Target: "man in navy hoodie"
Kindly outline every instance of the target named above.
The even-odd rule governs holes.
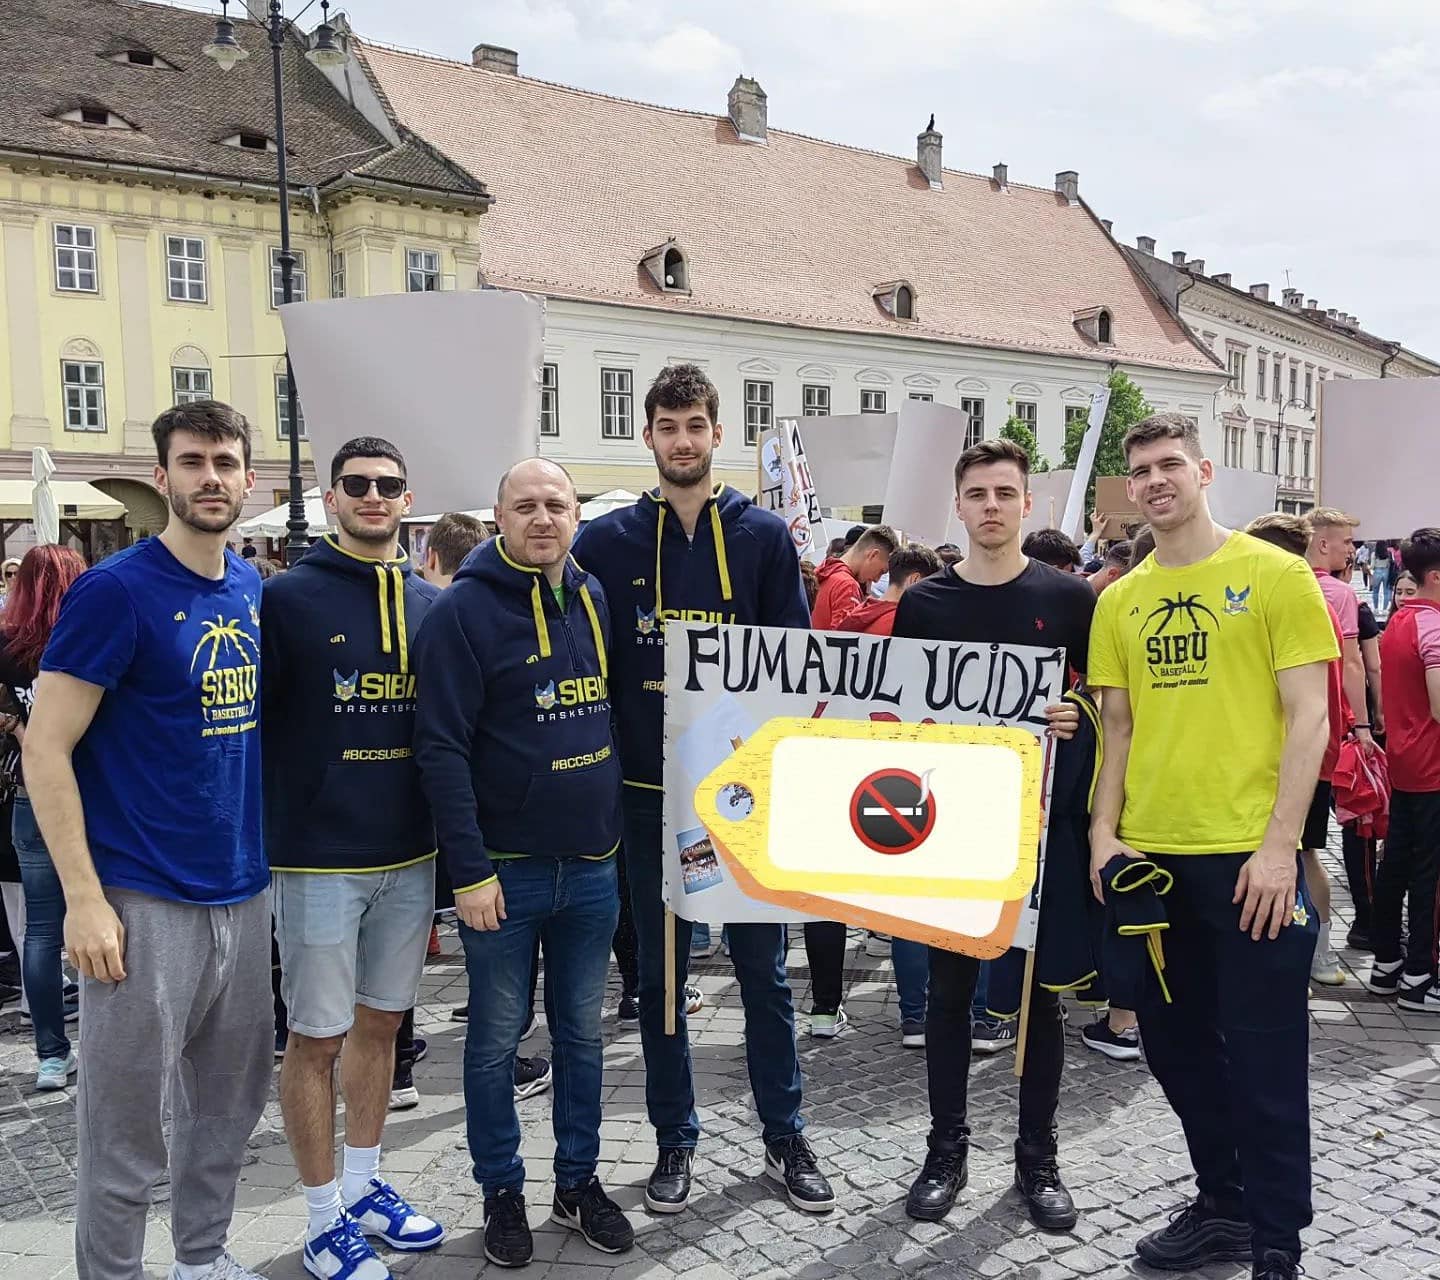
[[[661,484],[633,505],[590,522],[576,544],[576,559],[603,584],[618,624],[611,657],[616,729],[624,773],[625,848],[639,956],[639,997],[649,1119],[657,1131],[658,1159],[646,1188],[646,1204],[653,1212],[676,1213],[686,1208],[691,1192],[693,1157],[699,1134],[683,997],[677,999],[677,1035],[665,1035],[664,906],[662,891],[664,659],[662,625],[673,618],[808,629],[809,613],[795,550],[784,521],[711,478],[713,452],[722,439],[718,392],[698,366],[682,364],[663,369],[646,395],[644,441],[654,454]],[[779,924],[730,924],[729,943],[745,1006],[748,1072],[763,1130],[766,1175],[783,1185],[796,1208],[816,1213],[834,1208],[834,1196],[803,1134],[802,1093],[791,993],[786,979],[784,930]],[[676,919],[676,992],[683,993],[691,924]]]
[[[390,1273],[365,1238],[374,1236],[403,1252],[435,1248],[445,1235],[440,1225],[414,1210],[379,1174],[380,1146],[394,1066],[396,1032],[417,994],[434,908],[434,835],[411,745],[416,704],[410,640],[438,590],[418,578],[398,544],[399,525],[411,502],[402,455],[386,440],[365,436],[345,443],[333,458],[326,504],[341,530],[320,540],[292,570],[269,580],[262,595],[263,769],[266,847],[273,876],[273,906],[289,1032],[279,1088],[286,1133],[301,1176],[309,1217],[302,1262],[321,1280],[388,1280]],[[335,1064],[342,1047],[346,1130],[342,1176],[337,1184],[334,1162]]]
[[[597,1180],[603,1061],[601,1020],[611,942],[619,912],[615,854],[621,838],[620,771],[612,740],[605,594],[568,556],[580,513],[570,474],[554,462],[536,458],[516,464],[500,482],[495,506],[501,535],[469,553],[452,583],[432,608],[418,645],[419,709],[414,746],[451,881],[467,960],[470,998],[464,1065],[467,1133],[475,1180],[484,1188],[484,1249],[497,1266],[523,1267],[534,1253],[523,1197],[525,1177],[513,1088],[514,1061],[531,1009],[531,971],[537,935],[545,948],[545,1005],[554,1058],[555,1193],[551,1217],[608,1254],[630,1249],[634,1230]]]

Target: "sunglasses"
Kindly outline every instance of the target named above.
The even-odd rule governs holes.
[[[339,476],[339,485],[347,496],[353,499],[365,498],[373,484],[381,498],[391,500],[400,498],[405,491],[407,482],[404,477],[390,476],[368,477],[351,474]]]

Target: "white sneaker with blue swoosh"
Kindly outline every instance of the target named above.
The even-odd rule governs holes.
[[[364,1235],[378,1237],[393,1249],[404,1251],[424,1251],[437,1247],[444,1239],[445,1231],[438,1223],[419,1213],[388,1183],[372,1177],[366,1194],[347,1209],[348,1216],[354,1220]]]
[[[302,1257],[304,1269],[320,1280],[393,1280],[389,1269],[379,1258],[361,1232],[359,1224],[343,1211],[317,1236],[306,1240]]]

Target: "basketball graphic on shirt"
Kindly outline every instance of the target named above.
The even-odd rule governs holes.
[[[1200,593],[1187,594],[1178,589],[1173,597],[1160,596],[1158,605],[1143,619],[1140,636],[1144,639],[1146,660],[1157,687],[1177,687],[1181,685],[1208,683],[1208,669],[1211,645],[1219,629],[1219,620],[1213,611],[1201,601]]]

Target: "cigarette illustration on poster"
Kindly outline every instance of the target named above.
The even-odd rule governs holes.
[[[1043,707],[1063,694],[1067,669],[1063,650],[672,622],[666,627],[665,894],[668,907],[684,919],[712,924],[834,918],[985,957],[1034,946],[1053,764]]]

